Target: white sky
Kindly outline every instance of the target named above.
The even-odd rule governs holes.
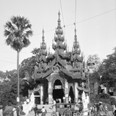
[[[61,11],[61,24],[66,26],[64,30],[66,40],[70,50],[72,49],[72,46],[74,38],[74,26],[73,24],[75,20],[75,0],[0,0],[0,55],[0,70],[4,71],[9,70],[16,69],[16,51],[15,51],[8,46],[7,46],[5,42],[4,31],[4,26],[7,21],[13,16],[19,16],[17,15],[23,16],[29,19],[34,33],[33,36],[29,38],[31,42],[30,46],[27,46],[29,47],[23,49],[20,54],[20,63],[23,59],[27,58],[32,55],[31,52],[34,48],[38,48],[42,39],[42,35],[41,34],[43,27],[45,31],[45,40],[47,44],[47,47],[51,47],[53,38],[54,38],[55,28],[57,27],[58,11]],[[80,44],[81,50],[84,54],[85,58],[87,59],[88,55],[97,54],[102,59],[106,58],[106,54],[107,55],[113,52],[113,48],[116,47],[116,0],[76,0],[77,2],[76,12],[77,20],[77,34],[78,40]],[[62,4],[62,11],[61,8],[61,2]]]

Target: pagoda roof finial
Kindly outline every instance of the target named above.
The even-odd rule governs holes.
[[[77,34],[76,23],[74,23],[75,28],[74,31],[75,35],[74,36],[75,42],[77,42]]]
[[[60,18],[60,12],[59,10],[58,14],[59,20]]]
[[[67,47],[65,42],[64,41],[63,30],[61,26],[60,13],[59,11],[58,14],[58,25],[55,31],[55,36],[54,37],[55,45],[53,42],[52,47],[54,50],[60,52],[58,51],[63,52],[64,52],[65,49],[66,51],[66,47]]]
[[[44,37],[45,39],[44,34],[44,28],[42,31],[42,38],[41,49],[45,49],[44,50],[46,49],[46,45],[45,41]]]
[[[62,26],[61,25],[60,22],[61,24],[60,15],[60,10],[58,13],[58,26]]]
[[[82,62],[83,58],[84,57],[80,57],[81,50],[80,49],[79,42],[77,40],[77,34],[76,30],[77,32],[76,28],[76,24],[74,23],[75,28],[74,31],[74,39],[72,52],[73,54],[72,58],[74,62],[75,61],[78,62],[76,61]]]
[[[73,47],[73,51],[78,54],[80,54],[80,50],[79,43],[77,40],[77,35],[76,30],[77,32],[76,28],[76,24],[74,23],[75,28],[74,31],[74,38]]]
[[[44,37],[44,28],[42,31],[42,42],[45,42]]]

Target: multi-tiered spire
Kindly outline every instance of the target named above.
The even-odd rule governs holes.
[[[64,52],[62,51],[66,50],[66,44],[64,42],[63,30],[62,30],[60,16],[60,11],[58,14],[58,25],[55,32],[55,37],[54,38],[55,44],[52,45],[52,47],[55,51],[59,53],[60,52]]]
[[[81,51],[80,50],[79,42],[77,40],[76,27],[75,30],[74,40],[72,53],[73,55],[72,54],[72,59],[75,63],[76,60],[77,62],[82,61],[80,54]]]
[[[47,54],[46,45],[44,37],[44,30],[42,30],[42,42],[40,46],[40,60],[43,61],[41,60],[45,61]]]

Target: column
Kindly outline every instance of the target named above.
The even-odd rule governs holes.
[[[65,99],[66,101],[64,102],[68,103],[69,92],[68,88],[69,89],[67,80],[65,80]]]
[[[74,85],[75,89],[75,103],[79,102],[78,101],[78,84],[79,83],[75,82],[75,87]]]
[[[82,96],[83,107],[84,106],[85,106],[85,99],[86,99],[85,95],[85,91],[83,91]],[[84,109],[85,108],[83,108],[83,109]]]
[[[40,85],[40,93],[41,91],[40,96],[40,104],[43,104],[43,85]]]
[[[50,80],[48,83],[48,103],[51,104],[53,103],[52,90],[52,82]]]

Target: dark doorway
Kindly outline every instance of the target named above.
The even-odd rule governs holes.
[[[74,94],[72,86],[70,88],[69,95],[71,99],[71,103],[74,103]]]
[[[40,93],[37,91],[34,92],[35,100],[35,104],[40,104]]]
[[[54,84],[53,91],[53,98],[58,104],[58,102],[63,102],[64,92],[61,81],[60,80],[56,80]],[[60,100],[61,101],[59,101],[59,100]]]

